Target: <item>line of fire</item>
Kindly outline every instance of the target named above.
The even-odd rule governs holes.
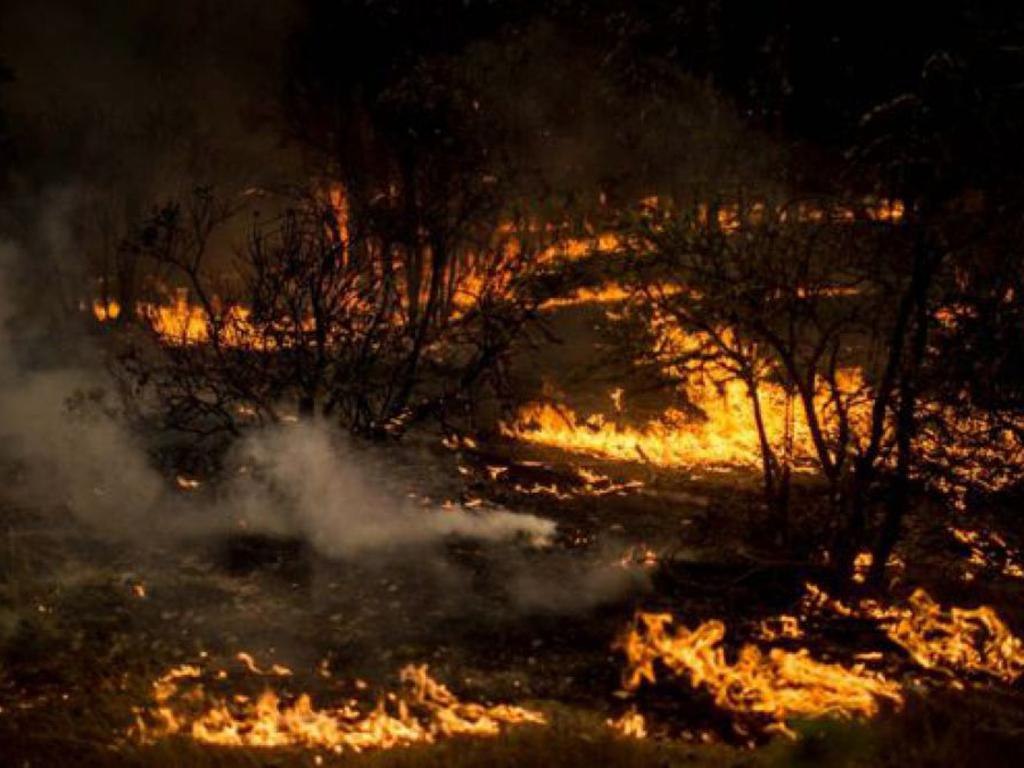
[[[0,22],[0,766],[745,766],[1015,766],[1024,746],[1024,11],[1008,3],[862,3],[849,8],[731,0],[273,0],[5,1]]]

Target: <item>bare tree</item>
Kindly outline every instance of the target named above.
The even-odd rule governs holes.
[[[158,395],[173,427],[205,434],[221,431],[236,433],[246,420],[277,420],[280,403],[297,402],[300,414],[331,416],[356,432],[373,435],[394,434],[428,416],[447,418],[488,376],[497,385],[511,346],[536,316],[554,278],[536,257],[541,244],[537,233],[507,221],[492,229],[478,225],[442,258],[435,258],[429,245],[414,259],[377,210],[371,218],[355,218],[341,200],[319,191],[303,195],[278,216],[257,222],[229,266],[209,259],[212,234],[237,212],[205,190],[198,190],[186,203],[167,206],[156,214],[137,240],[160,286],[185,285],[196,304],[147,304],[143,312],[159,343],[124,357],[126,369]],[[168,311],[176,315],[176,324],[163,321]]]
[[[765,496],[779,523],[784,522],[793,455],[791,423],[775,443],[766,432],[762,402],[762,387],[773,381],[797,406],[815,462],[827,484],[837,534],[833,551],[851,526],[843,522],[862,516],[866,493],[886,452],[894,373],[900,357],[885,357],[895,338],[904,339],[905,307],[892,311],[889,290],[900,278],[896,253],[903,253],[890,226],[874,221],[869,211],[852,204],[817,199],[777,206],[760,203],[724,217],[705,209],[665,216],[644,215],[633,221],[624,238],[633,254],[634,302],[641,312],[693,341],[683,359],[671,355],[666,362],[694,369],[711,362],[745,384],[761,449]]]

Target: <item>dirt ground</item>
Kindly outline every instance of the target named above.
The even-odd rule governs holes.
[[[173,665],[196,661],[237,671],[218,693],[258,693],[267,679],[243,674],[235,657],[244,650],[262,667],[282,663],[295,673],[274,683],[284,696],[307,692],[325,703],[392,687],[403,664],[428,663],[432,674],[466,700],[528,704],[546,711],[553,723],[479,744],[462,741],[377,755],[326,759],[388,765],[607,765],[972,764],[979,756],[1003,765],[1024,743],[1024,699],[1019,688],[971,681],[960,690],[921,674],[906,708],[868,724],[802,724],[803,740],[769,739],[750,751],[706,695],[680,684],[660,685],[629,700],[621,692],[622,660],[611,646],[637,609],[670,611],[690,625],[715,617],[726,621],[730,647],[753,638],[761,618],[794,612],[815,569],[805,561],[776,559],[759,546],[757,479],[743,476],[667,477],[645,469],[589,461],[585,480],[575,458],[503,443],[436,456],[441,468],[417,489],[426,504],[449,499],[537,514],[557,521],[557,537],[547,546],[449,541],[422,550],[395,550],[356,560],[325,557],[300,539],[236,531],[203,537],[146,535],[119,541],[94,535],[65,509],[3,507],[0,626],[0,765],[50,765],[74,755],[79,764],[312,764],[313,752],[208,749],[184,740],[143,748],[124,737],[154,678]],[[902,583],[927,586],[940,600],[991,602],[1019,633],[1023,629],[1019,582],[987,573],[965,590],[955,570],[964,553],[936,525],[923,521],[908,542]],[[906,655],[874,628],[855,621],[821,620],[799,642],[824,659],[846,662],[863,650],[883,650],[879,670],[896,677],[912,674]],[[648,715],[655,736],[642,742],[616,737],[603,723],[634,704]],[[798,490],[797,508],[813,508],[814,488]],[[809,513],[796,529],[821,524]],[[496,479],[487,467],[506,467]]]

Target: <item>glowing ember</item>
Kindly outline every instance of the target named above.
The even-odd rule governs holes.
[[[623,555],[617,562],[617,565],[626,568],[633,568],[637,567],[648,569],[656,567],[659,562],[658,554],[652,549],[642,544],[629,547]]]
[[[926,462],[933,470],[929,482],[951,501],[955,508],[965,510],[970,489],[976,489],[991,493],[997,493],[1018,484],[1024,464],[1024,443],[1017,437],[1024,423],[1019,415],[1003,421],[976,408],[961,409],[926,402],[921,405],[922,434],[917,437],[917,444]]]
[[[185,665],[171,670],[153,683],[154,707],[139,716],[133,733],[146,744],[173,735],[185,735],[203,743],[227,746],[260,747],[298,746],[331,750],[335,752],[390,748],[417,743],[433,743],[437,738],[459,735],[496,736],[503,725],[547,722],[541,713],[507,704],[490,706],[462,702],[447,688],[430,677],[425,666],[408,666],[401,671],[402,692],[382,697],[374,710],[362,713],[353,699],[336,708],[317,709],[307,693],[286,704],[274,691],[266,690],[255,700],[239,695],[230,702],[207,695],[199,681],[202,672],[197,666]],[[257,668],[248,654],[238,654],[249,669],[261,674],[268,674]],[[183,680],[193,681],[189,690],[180,690]],[[276,665],[269,674],[284,674]]]
[[[178,474],[175,479],[179,489],[187,491],[195,490],[200,487],[201,483],[200,481],[183,474]]]
[[[1021,564],[1019,553],[996,533],[979,531],[953,526],[949,530],[959,542],[969,548],[968,569],[964,575],[966,580],[972,580],[978,570],[993,569],[1008,577],[1018,579],[1024,578],[1024,568]]]
[[[250,673],[261,675],[271,675],[284,677],[292,675],[292,671],[288,668],[275,663],[269,670],[263,670],[257,666],[251,654],[244,652],[240,652],[236,655],[236,659],[242,663]]]
[[[815,661],[806,649],[795,652],[774,648],[765,653],[752,644],[740,648],[735,662],[729,664],[722,644],[726,627],[721,621],[707,621],[693,630],[679,626],[672,632],[673,617],[668,614],[639,613],[634,624],[616,644],[626,655],[625,689],[636,690],[642,683],[655,683],[655,662],[660,663],[676,676],[687,678],[693,687],[703,687],[710,692],[717,706],[743,719],[766,722],[766,729],[790,733],[785,722],[792,717],[839,716],[873,716],[878,712],[880,700],[897,706],[903,703],[899,685],[858,665],[848,667]]]
[[[871,553],[866,551],[862,551],[856,555],[853,565],[854,569],[852,578],[855,583],[864,584],[873,562],[873,557]]]
[[[98,322],[114,321],[121,315],[121,306],[116,300],[110,299],[107,300],[97,299],[92,302],[92,309],[93,315]]]
[[[803,638],[804,634],[797,617],[783,614],[779,616],[766,619],[761,621],[758,627],[758,634],[761,640],[774,641],[780,639],[790,640]]]
[[[648,735],[646,721],[643,715],[634,709],[630,709],[618,718],[606,720],[608,726],[622,735],[629,738],[643,739]]]

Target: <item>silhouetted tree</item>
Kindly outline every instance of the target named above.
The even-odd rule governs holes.
[[[256,224],[230,269],[211,259],[211,239],[235,211],[202,188],[183,202],[169,204],[156,213],[134,241],[149,265],[157,294],[142,313],[158,343],[136,345],[122,357],[122,369],[140,392],[154,392],[167,426],[201,435],[239,432],[247,423],[278,420],[281,405],[297,404],[301,415],[334,417],[352,431],[369,435],[400,434],[409,425],[429,417],[446,419],[471,404],[480,381],[500,375],[510,349],[536,317],[542,300],[551,294],[558,275],[536,257],[544,240],[518,219],[499,229],[475,228],[476,240],[463,242],[445,259],[408,260],[388,231],[349,217],[337,199],[318,191],[298,199],[279,216]],[[166,306],[170,286],[185,286],[195,305]]]

